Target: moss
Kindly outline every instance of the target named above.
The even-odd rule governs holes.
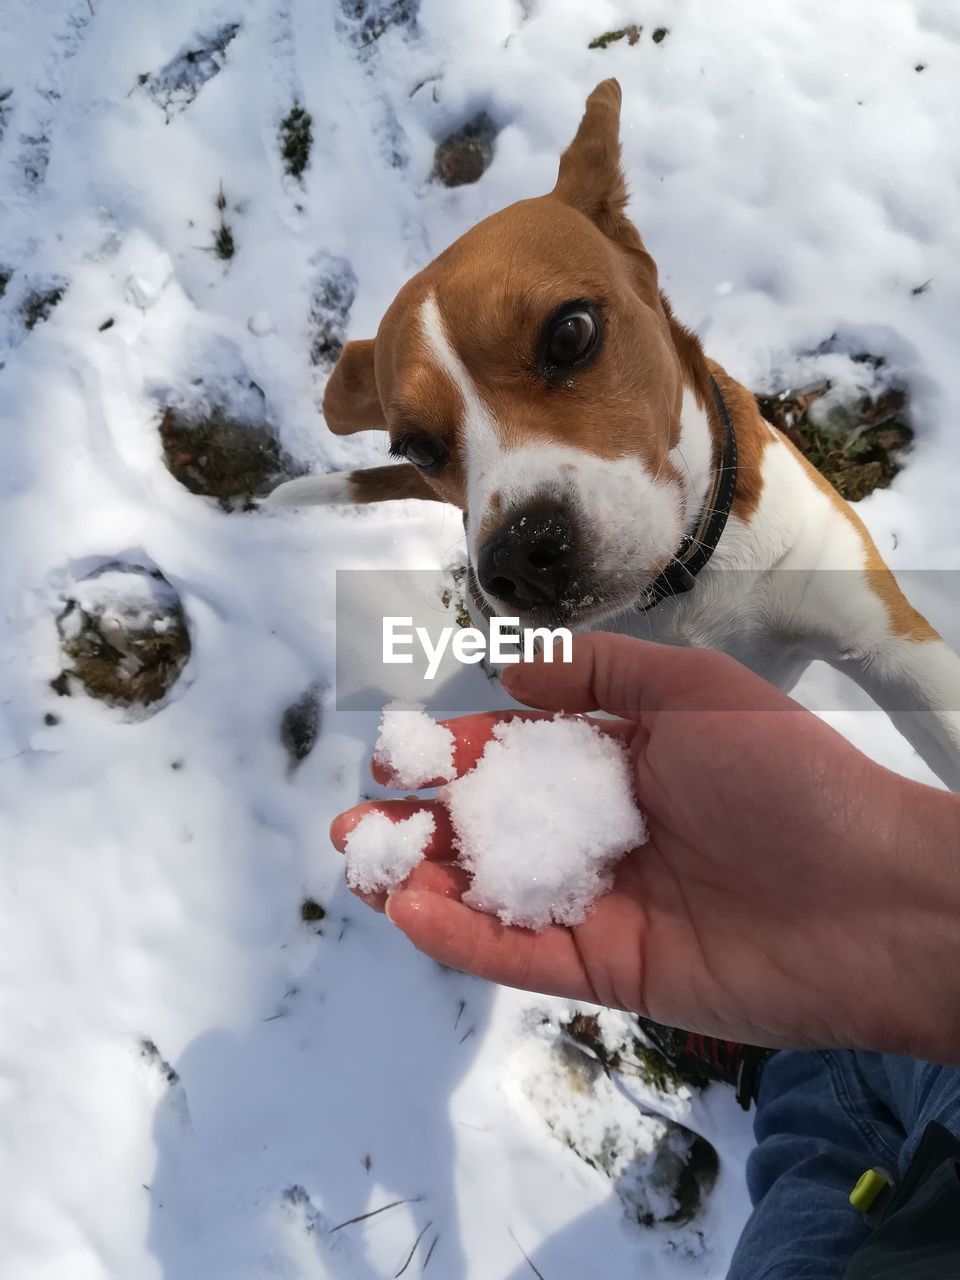
[[[708,1081],[695,1072],[684,1072],[673,1066],[658,1049],[636,1037],[631,1041],[629,1057],[625,1054],[622,1060],[622,1069],[627,1070],[638,1076],[647,1087],[659,1093],[666,1094],[675,1093],[684,1088],[703,1089]]]
[[[236,419],[224,407],[215,405],[200,414],[172,407],[165,408],[159,427],[165,462],[172,475],[192,493],[217,499],[223,511],[253,510],[255,498],[265,496],[282,480],[298,475],[303,472],[282,449],[273,433],[265,425]]]
[[[66,291],[66,287],[57,285],[46,289],[38,289],[30,291],[23,301],[21,311],[25,328],[29,331],[33,330],[38,323],[46,321],[53,310],[62,300]]]
[[[281,153],[286,171],[291,177],[299,179],[309,165],[313,138],[312,131],[312,117],[301,105],[295,104],[280,124]]]
[[[626,37],[627,33],[627,28],[608,31],[598,36],[589,42],[588,49],[605,49],[611,44],[616,42]]]
[[[219,258],[229,261],[235,256],[236,246],[232,229],[225,221],[221,223],[214,236],[213,249]]]
[[[665,27],[658,27],[652,34],[652,39],[655,44],[660,44],[666,37],[669,33],[669,29]]]
[[[804,455],[834,486],[845,499],[857,501],[877,489],[887,487],[900,470],[914,438],[906,389],[893,385],[874,395],[863,393],[848,403],[834,404],[825,415],[818,415],[814,407],[831,389],[828,381],[804,393],[783,392],[778,394],[756,396],[759,409],[766,419],[781,430]],[[853,360],[878,369],[883,367],[883,358],[860,352]]]
[[[219,215],[219,225],[214,234],[212,251],[223,260],[228,261],[234,257],[236,252],[236,244],[232,229],[226,221],[225,214],[227,207],[227,201],[221,181],[214,203]]]
[[[318,924],[324,920],[327,914],[326,910],[321,904],[309,896],[301,902],[300,913],[301,922],[312,924]]]
[[[169,590],[162,602],[146,610],[138,600],[127,612],[112,603],[108,614],[106,596],[103,607],[68,597],[57,622],[62,652],[68,664],[51,686],[60,694],[70,694],[73,683],[79,683],[88,695],[113,707],[146,707],[163,699],[175,683],[190,656],[191,646],[186,618],[177,596],[156,570],[152,575]],[[141,574],[148,571],[124,568],[120,571]]]
[[[588,49],[606,49],[609,45],[626,38],[630,46],[636,45],[639,41],[643,29],[641,24],[632,23],[622,28],[605,32],[588,43]]]
[[[455,187],[477,182],[492,162],[498,129],[486,112],[481,112],[438,143],[434,158],[433,179],[448,187]]]

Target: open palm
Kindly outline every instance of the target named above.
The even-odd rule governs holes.
[[[902,856],[903,814],[910,791],[934,795],[877,767],[818,719],[732,661],[716,653],[672,649],[606,634],[579,637],[570,666],[535,664],[510,669],[504,681],[515,698],[544,710],[580,713],[602,710],[621,718],[596,723],[629,744],[639,802],[647,815],[651,839],[622,860],[612,889],[576,928],[553,926],[539,933],[507,926],[460,901],[469,879],[457,865],[449,820],[441,802],[410,798],[373,804],[398,818],[428,806],[437,820],[427,859],[390,898],[366,895],[418,948],[443,963],[498,982],[624,1008],[686,1029],[767,1045],[881,1045],[878,1040],[898,1041],[899,1031],[888,1023],[890,993],[935,944],[906,905],[915,895],[910,859]],[[473,767],[500,716],[479,714],[447,722],[456,736],[458,773]],[[362,804],[335,819],[331,837],[341,850],[348,832],[371,806]]]

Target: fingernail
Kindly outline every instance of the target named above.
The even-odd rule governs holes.
[[[392,924],[396,925],[396,921],[393,916],[392,912],[393,902],[393,895],[387,897],[384,910],[386,917]]]

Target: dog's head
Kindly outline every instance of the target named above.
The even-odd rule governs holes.
[[[674,321],[658,287],[656,266],[624,211],[628,196],[620,163],[620,85],[608,79],[592,92],[576,136],[561,158],[557,183],[551,194],[515,204],[478,224],[411,280],[389,307],[374,340],[348,342],[327,386],[323,409],[329,428],[341,434],[372,428],[390,432],[392,454],[415,465],[439,498],[463,508],[474,576],[494,613],[520,615],[525,623],[588,624],[629,607],[670,560],[697,509],[710,447],[691,444],[695,457],[680,456],[682,421],[700,415],[699,437],[707,438],[708,375],[697,341]]]

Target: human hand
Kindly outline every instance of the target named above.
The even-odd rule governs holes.
[[[730,659],[711,651],[680,649],[597,632],[575,640],[572,664],[533,663],[508,668],[503,683],[516,699],[549,712],[609,712],[619,720],[595,722],[628,744],[640,804],[647,816],[650,840],[622,860],[612,888],[581,925],[534,933],[505,925],[460,901],[469,879],[456,864],[451,826],[442,802],[412,798],[360,805],[334,820],[330,836],[341,851],[348,833],[372,806],[397,819],[425,806],[437,823],[425,861],[391,897],[363,895],[433,959],[494,981],[622,1008],[690,1030],[763,1045],[867,1047],[960,1062],[960,1008],[945,986],[945,974],[955,969],[960,929],[960,895],[953,870],[960,849],[960,801],[898,777],[870,761],[816,717]],[[499,716],[486,714],[446,722],[455,735],[458,774],[475,764]]]

